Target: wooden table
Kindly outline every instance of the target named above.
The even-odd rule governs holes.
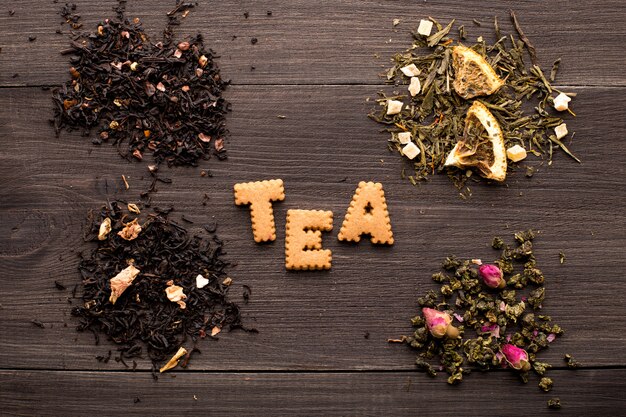
[[[153,382],[145,358],[134,373],[115,361],[103,365],[94,358],[115,348],[106,341],[95,347],[92,334],[76,333],[67,291],[56,290],[54,280],[70,288],[80,281],[76,253],[87,248],[81,230],[85,213],[110,198],[137,199],[149,182],[145,163],[128,163],[109,146],[94,146],[78,133],[55,136],[47,121],[52,116],[50,92],[41,88],[60,84],[67,78],[68,60],[58,52],[67,46],[68,36],[54,33],[62,22],[52,1],[19,0],[4,3],[0,12],[0,409],[0,415],[281,415],[552,415],[545,401],[558,395],[563,403],[562,415],[624,415],[626,383],[625,232],[626,100],[624,2],[616,0],[570,1],[328,1],[238,1],[202,2],[185,20],[179,35],[200,33],[219,54],[222,73],[233,81],[227,95],[232,104],[228,161],[204,161],[200,167],[165,170],[173,183],[160,185],[153,204],[176,207],[175,220],[183,213],[198,226],[216,219],[230,259],[237,262],[230,296],[240,303],[244,283],[253,289],[249,304],[243,306],[246,322],[259,329],[259,334],[223,333],[216,343],[206,340],[186,371],[178,369]],[[427,15],[464,24],[472,40],[481,35],[493,39],[491,22],[495,14],[506,32],[512,31],[507,11],[514,6],[527,35],[535,44],[544,69],[562,56],[558,85],[579,95],[572,104],[579,116],[567,122],[576,135],[571,148],[584,160],[581,165],[559,152],[552,167],[543,166],[531,180],[517,171],[504,186],[473,185],[473,197],[464,202],[444,175],[415,187],[400,178],[401,159],[386,150],[386,137],[366,116],[383,81],[378,75],[389,65],[388,57],[410,45],[409,30]],[[554,389],[548,395],[538,390],[536,376],[525,386],[510,372],[473,373],[460,386],[448,386],[441,375],[433,381],[413,366],[416,353],[403,346],[386,343],[387,339],[411,332],[409,318],[417,312],[416,298],[437,285],[429,278],[447,254],[488,259],[496,255],[487,245],[495,234],[507,237],[530,226],[540,229],[536,252],[547,278],[545,310],[567,333],[539,357],[553,364]],[[324,245],[333,250],[334,264],[330,272],[284,272],[284,221],[288,208],[325,209],[335,212],[335,229],[324,237]],[[336,236],[352,194],[360,180],[375,180],[384,183],[396,241],[392,248],[339,243]],[[282,177],[288,198],[275,207],[278,237],[274,244],[256,245],[251,238],[249,210],[233,205],[233,183]],[[173,1],[128,2],[128,16],[141,18],[150,34],[158,37]],[[113,16],[113,1],[76,1],[86,29],[92,30],[100,19]],[[564,368],[563,354],[571,353],[585,366],[575,372]],[[123,190],[121,174],[127,177],[131,189]],[[566,263],[559,264],[559,251],[566,253]],[[44,329],[32,325],[32,319],[42,320]],[[200,177],[201,168],[209,170],[213,176]],[[207,206],[202,205],[204,193],[211,197]]]

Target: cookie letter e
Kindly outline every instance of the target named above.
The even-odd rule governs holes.
[[[276,237],[275,223],[272,206],[272,201],[281,201],[285,199],[283,180],[279,179],[235,184],[234,189],[235,203],[238,205],[250,204],[250,210],[253,234],[255,242],[263,242],[274,241]]]
[[[316,270],[331,269],[332,250],[322,249],[322,238],[321,231],[328,231],[332,230],[333,224],[333,214],[331,211],[311,210],[298,210],[292,209],[287,211],[285,246],[285,265],[288,270]]]

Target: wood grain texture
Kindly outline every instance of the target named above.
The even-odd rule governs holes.
[[[215,5],[205,1],[192,11],[179,31],[180,35],[202,33],[208,42],[222,57],[219,63],[223,69],[223,75],[238,84],[285,84],[382,83],[377,75],[389,64],[389,56],[410,46],[410,31],[416,27],[420,19],[432,16],[443,22],[456,18],[459,24],[463,24],[472,40],[481,35],[491,40],[494,36],[492,28],[493,16],[497,16],[504,31],[513,31],[507,11],[514,8],[526,33],[535,45],[542,65],[547,69],[555,59],[562,56],[562,71],[558,82],[570,85],[626,85],[622,70],[625,61],[623,52],[626,36],[623,25],[626,15],[622,0],[566,1],[490,1],[470,2],[459,0],[440,2],[417,2],[410,0],[323,1],[311,2],[302,0],[286,2],[272,0],[263,2],[228,0]],[[54,33],[60,27],[66,34],[69,30],[57,13],[62,4],[46,0],[16,0],[5,6],[0,14],[0,86],[59,84],[67,78],[68,60],[56,52],[67,48],[68,36]],[[171,9],[173,2],[141,0],[128,3],[128,17],[141,17],[149,34],[157,38],[165,24],[165,13]],[[113,16],[113,0],[99,1],[77,0],[78,11],[83,17],[84,28],[92,31],[99,20]],[[401,24],[393,30],[392,20],[399,17]],[[472,18],[483,22],[483,27],[475,27]],[[38,36],[34,42],[27,41],[30,35]],[[16,11],[12,17],[7,12],[8,8]],[[256,45],[251,44],[252,37],[259,39]],[[244,18],[243,11],[249,11],[249,18]],[[271,18],[265,13],[272,10]]]
[[[576,371],[554,371],[555,386],[550,393],[541,392],[534,379],[525,386],[513,375],[501,372],[472,374],[460,386],[449,386],[440,378],[433,380],[423,374],[410,372],[372,373],[309,373],[305,374],[263,373],[222,374],[218,373],[180,373],[167,375],[154,382],[147,373],[0,371],[0,400],[3,416],[114,415],[136,416],[159,415],[194,416],[200,415],[273,416],[379,416],[383,415],[406,416],[458,416],[461,409],[464,416],[554,415],[555,411],[547,408],[547,399],[560,397],[562,409],[555,413],[561,416],[602,415],[621,415],[626,404],[622,393],[626,388],[626,370],[580,370]]]
[[[568,333],[539,357],[562,367],[563,353],[572,353],[587,366],[626,366],[625,335],[612,329],[626,329],[626,308],[618,295],[624,293],[624,281],[620,279],[626,246],[625,228],[626,190],[622,185],[626,155],[605,144],[618,143],[626,134],[622,116],[626,101],[620,88],[578,88],[575,108],[580,116],[568,122],[576,137],[571,147],[584,161],[580,165],[559,153],[552,167],[542,166],[530,181],[519,172],[512,175],[508,186],[472,185],[474,197],[464,202],[444,175],[415,187],[400,177],[401,160],[386,150],[386,136],[364,115],[373,106],[364,99],[375,94],[376,86],[233,86],[228,95],[234,110],[228,121],[232,133],[228,146],[230,157],[226,162],[212,160],[195,169],[162,169],[163,174],[173,177],[172,185],[160,185],[153,204],[176,207],[173,219],[183,213],[194,221],[193,229],[217,219],[229,258],[239,264],[231,273],[236,282],[230,293],[239,302],[243,283],[252,286],[251,302],[243,308],[248,324],[259,329],[259,335],[240,333],[222,334],[218,342],[204,341],[200,346],[204,353],[193,360],[192,370],[411,370],[415,354],[402,346],[386,344],[386,339],[411,332],[408,319],[417,312],[416,297],[436,286],[429,278],[447,254],[492,260],[497,254],[487,246],[494,234],[511,237],[513,232],[533,226],[543,232],[536,245],[538,258],[548,278],[545,309]],[[90,248],[81,241],[81,227],[85,212],[116,196],[133,202],[148,186],[146,163],[129,163],[119,157],[112,146],[95,146],[75,132],[56,139],[47,123],[50,93],[33,89],[4,89],[0,104],[0,126],[3,143],[0,153],[0,174],[2,178],[0,252],[0,368],[104,370],[126,369],[119,363],[99,364],[93,358],[112,349],[108,343],[94,347],[92,334],[75,334],[67,300],[69,292],[54,289],[55,279],[70,288],[79,281],[76,252]],[[324,234],[324,246],[333,250],[333,269],[328,272],[285,273],[284,265],[284,221],[288,208],[323,209],[335,212],[335,230]],[[336,236],[356,186],[360,180],[377,180],[384,184],[396,243],[391,247],[375,247],[366,241],[356,245],[339,242]],[[275,205],[278,240],[271,245],[257,245],[252,240],[248,208],[234,206],[232,188],[236,182],[282,177],[285,183],[286,200]],[[121,174],[129,178],[130,190],[122,191]],[[31,325],[32,318],[45,322],[45,330]],[[566,252],[565,265],[558,264],[558,251]],[[213,178],[199,176],[202,168],[211,170]],[[211,197],[207,205],[201,205],[205,192]],[[140,370],[150,367],[143,359]]]
[[[195,222],[186,226],[203,235],[202,224],[218,221],[218,232],[233,263],[231,297],[241,303],[244,283],[253,289],[249,304],[242,306],[246,323],[261,333],[221,333],[219,341],[203,340],[187,371],[177,370],[152,382],[147,359],[139,359],[137,373],[112,360],[101,364],[94,358],[116,348],[105,340],[95,347],[92,334],[78,334],[70,314],[70,289],[79,282],[77,253],[91,248],[81,240],[84,213],[113,198],[135,201],[148,186],[147,163],[127,163],[108,145],[97,147],[76,131],[56,138],[46,121],[51,115],[50,93],[31,86],[57,85],[67,80],[68,58],[58,53],[68,45],[67,28],[56,13],[61,5],[48,0],[13,0],[0,9],[0,416],[129,415],[322,415],[326,416],[435,415],[547,415],[546,400],[558,395],[564,406],[559,415],[623,415],[626,374],[626,318],[624,268],[626,257],[626,188],[624,182],[626,155],[620,148],[626,133],[624,55],[626,10],[621,0],[555,1],[423,1],[402,0],[242,1],[200,2],[177,31],[182,36],[200,33],[218,54],[223,76],[233,80],[228,161],[211,160],[194,169],[161,169],[174,183],[160,184],[152,205],[175,206],[174,220],[183,214]],[[473,197],[464,202],[444,175],[414,187],[399,177],[402,160],[386,150],[386,136],[365,115],[384,80],[378,76],[389,64],[389,57],[411,44],[409,32],[426,15],[464,25],[472,40],[481,35],[492,41],[491,20],[496,14],[504,32],[511,32],[508,9],[514,8],[545,69],[558,57],[563,58],[558,83],[579,94],[572,104],[579,117],[568,121],[569,129],[577,134],[570,148],[584,160],[581,166],[559,152],[552,167],[536,162],[540,171],[530,180],[517,171],[505,186],[472,185]],[[524,386],[509,372],[472,373],[462,385],[449,387],[441,376],[433,381],[414,369],[415,353],[403,346],[387,344],[386,339],[411,332],[409,318],[417,312],[416,297],[436,287],[430,277],[446,254],[491,259],[497,255],[487,245],[494,235],[506,236],[531,226],[542,230],[535,249],[547,279],[545,309],[567,332],[539,357],[554,364],[555,388],[548,395],[539,391],[535,376]],[[333,210],[335,230],[324,234],[324,246],[334,251],[332,271],[287,273],[284,268],[284,228],[286,211],[291,208]],[[396,243],[391,247],[375,247],[366,241],[356,245],[339,242],[336,236],[354,190],[360,180],[376,180],[384,184]],[[271,245],[253,243],[248,208],[234,206],[232,187],[237,182],[281,177],[285,182],[287,200],[275,205],[278,240]],[[149,34],[158,38],[174,1],[129,1],[128,16],[141,18]],[[99,20],[112,16],[114,1],[76,0],[86,30],[91,30]],[[563,370],[562,354],[571,353],[584,364],[583,370]],[[126,175],[132,188],[125,192],[120,175]],[[31,319],[42,320],[44,329],[32,325]],[[563,251],[567,261],[560,266],[558,252]],[[57,291],[54,280],[69,288]],[[203,168],[213,176],[200,177]],[[402,23],[392,29],[395,17]]]

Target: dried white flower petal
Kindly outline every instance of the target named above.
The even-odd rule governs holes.
[[[200,289],[205,287],[209,282],[209,280],[202,275],[200,274],[198,274],[196,278],[196,287]]]
[[[401,132],[397,134],[397,136],[399,143],[404,145],[405,144],[409,143],[411,140],[411,133],[409,132]]]
[[[410,159],[412,160],[413,159],[419,155],[421,151],[420,150],[418,146],[414,143],[412,142],[408,142],[402,149],[402,153]]]
[[[408,90],[410,92],[411,96],[414,96],[420,93],[421,89],[421,85],[420,81],[418,77],[412,77],[409,85]]]
[[[417,68],[415,64],[411,64],[401,68],[402,73],[408,77],[414,77],[420,74],[420,70]]]
[[[110,232],[111,230],[111,219],[107,217],[102,222],[99,229],[98,239],[101,240],[105,240]]]
[[[518,162],[526,158],[527,156],[527,151],[521,146],[516,144],[506,150],[507,156],[510,160],[514,162]]]
[[[566,136],[567,136],[568,132],[567,128],[566,123],[562,123],[554,128],[554,129],[557,139],[559,139],[559,140]]]
[[[432,29],[433,25],[433,21],[427,20],[421,19],[417,30],[418,34],[425,36],[430,36]]]
[[[183,347],[181,346],[171,359],[162,367],[161,367],[159,372],[161,373],[171,369],[177,366],[181,357],[187,354],[187,350]]]
[[[401,112],[403,106],[403,102],[395,100],[388,100],[387,103],[387,110],[386,114],[389,115],[393,115],[397,114]]]
[[[109,300],[114,305],[117,300],[122,294],[132,283],[136,277],[141,271],[134,266],[130,265],[123,270],[114,277],[110,279],[111,294]]]
[[[554,108],[558,111],[564,111],[568,109],[568,104],[571,100],[571,98],[565,94],[564,93],[560,93],[555,99],[554,97]]]

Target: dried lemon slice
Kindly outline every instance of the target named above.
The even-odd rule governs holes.
[[[503,182],[506,176],[507,164],[506,154],[502,131],[497,121],[485,105],[476,100],[468,111],[466,117],[463,138],[458,141],[446,159],[444,166],[455,166],[461,168],[475,168],[483,177]]]
[[[453,86],[457,93],[463,98],[468,99],[478,96],[490,95],[497,91],[504,83],[498,76],[486,60],[479,54],[473,50],[464,46],[460,45],[452,48],[453,62],[453,66],[456,74]]]

